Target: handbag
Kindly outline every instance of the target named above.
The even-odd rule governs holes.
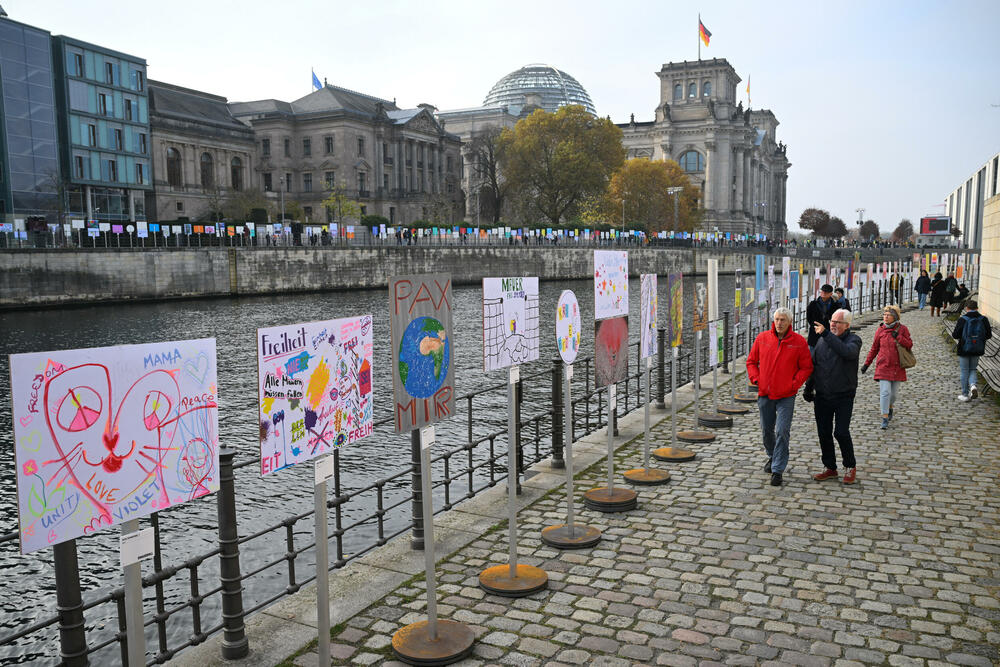
[[[909,369],[917,365],[916,359],[912,351],[906,348],[897,342],[896,345],[900,366],[904,369]]]

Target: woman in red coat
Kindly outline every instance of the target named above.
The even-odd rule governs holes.
[[[900,309],[896,306],[887,306],[883,312],[883,323],[877,328],[872,345],[861,371],[863,374],[867,371],[873,360],[877,359],[874,379],[880,383],[880,406],[882,417],[881,428],[886,430],[893,415],[893,407],[896,401],[900,383],[906,381],[906,373],[900,364],[896,343],[910,350],[913,344],[908,328],[900,323]]]

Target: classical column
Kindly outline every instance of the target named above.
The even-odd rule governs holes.
[[[715,142],[710,140],[705,143],[706,151],[705,178],[705,204],[704,208],[708,211],[712,211],[718,208],[717,184],[716,171],[716,146]]]
[[[733,209],[741,212],[745,210],[743,199],[744,197],[744,151],[740,146],[734,149],[733,159],[735,166],[735,181],[734,202]]]

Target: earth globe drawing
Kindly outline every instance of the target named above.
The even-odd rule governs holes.
[[[413,319],[403,332],[399,348],[398,365],[399,377],[407,393],[415,398],[430,398],[444,385],[447,377],[450,358],[450,343],[445,328],[440,321],[432,317],[424,316]]]

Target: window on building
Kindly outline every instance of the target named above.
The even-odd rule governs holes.
[[[231,159],[231,185],[233,190],[243,190],[243,168],[242,161],[238,156]]]
[[[364,137],[358,137],[357,141],[358,149],[358,157],[365,157],[365,141]]]
[[[263,187],[266,192],[273,191],[273,187],[272,174],[269,172],[263,174]]]
[[[174,187],[181,187],[182,183],[181,173],[181,156],[178,150],[172,147],[167,149],[166,153],[167,171],[167,175],[168,185]]]
[[[132,108],[133,108],[132,100],[126,98],[124,101],[124,116],[126,120],[132,120],[133,118]]]
[[[96,126],[92,124],[87,124],[88,140],[88,144],[91,146],[97,146],[97,130]]]
[[[688,98],[697,98],[697,84],[693,82],[688,85]]]
[[[305,173],[302,175],[303,183],[303,191],[309,193],[307,192],[312,192],[312,183],[313,185],[312,173]]]
[[[137,91],[144,91],[144,72],[138,70],[136,73]]]
[[[705,81],[702,87],[702,91],[703,97],[710,97],[712,89],[711,81]]]
[[[696,151],[687,151],[681,155],[678,161],[682,169],[686,172],[699,172],[704,171],[704,161],[702,155]]]
[[[682,85],[678,83],[679,84],[675,84],[673,94],[673,101],[679,101],[683,99],[683,89]]]
[[[105,115],[109,115],[109,96],[104,93],[98,93],[98,110],[100,114]]]
[[[447,156],[446,159],[446,168],[448,173],[452,173],[453,169],[453,156]]]
[[[325,188],[329,190],[333,189],[335,185],[335,171],[326,171],[324,174],[324,178]]]
[[[290,139],[286,138],[283,141],[284,157],[290,157]]]
[[[307,157],[311,156],[311,138],[302,138],[302,152],[304,157]]]
[[[176,211],[179,212],[183,212],[184,210],[183,202],[179,201],[177,201],[175,207]]]
[[[358,185],[359,191],[363,192],[367,190],[367,174],[364,172],[358,172]]]
[[[303,209],[304,214],[307,220],[311,218],[313,213],[313,208],[310,206],[304,206]]]
[[[326,136],[324,139],[325,149],[325,153],[328,155],[333,154],[334,150],[334,136]]]
[[[209,153],[205,152],[201,154],[200,161],[200,179],[201,187],[206,190],[214,187],[214,162],[212,157]]]
[[[383,174],[383,189],[387,191],[389,188],[389,175],[387,174]]]
[[[292,177],[292,173],[286,173],[284,181],[285,189],[286,192],[291,192]]]
[[[136,183],[141,185],[145,183],[144,165],[140,163],[135,164],[136,178]]]
[[[389,216],[390,224],[394,225],[395,221],[395,207],[390,207],[389,210]]]
[[[105,62],[104,64],[105,82],[108,84],[114,84],[114,69],[113,64],[109,62]]]
[[[262,156],[267,157],[271,156],[271,147],[269,138],[263,138],[261,142],[261,150]]]
[[[74,177],[81,179],[84,177],[84,161],[82,156],[74,156]]]
[[[114,141],[114,145],[115,149],[120,151],[123,150],[123,133],[121,129],[113,129]]]
[[[118,182],[118,175],[117,160],[111,159],[107,161],[107,176],[109,181],[114,182]]]
[[[73,72],[75,76],[82,77],[84,76],[84,67],[83,58],[82,54],[78,53],[72,53],[73,61]]]
[[[138,136],[139,152],[143,154],[147,154],[147,139],[145,133],[139,133]]]

